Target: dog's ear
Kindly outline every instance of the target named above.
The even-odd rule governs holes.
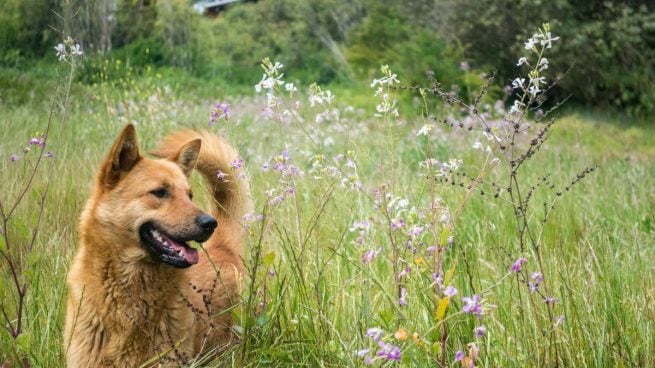
[[[142,158],[139,152],[135,129],[132,124],[128,124],[124,128],[116,140],[110,152],[102,166],[100,176],[101,183],[110,188],[116,185],[123,176],[132,169],[137,162]]]
[[[168,158],[173,162],[177,163],[187,177],[189,176],[196,165],[199,155],[201,147],[201,139],[194,139],[182,145],[176,154]]]

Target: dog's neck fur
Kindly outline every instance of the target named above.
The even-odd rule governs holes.
[[[72,269],[71,273],[93,274],[94,276],[84,288],[82,295],[77,297],[86,301],[78,304],[80,308],[75,328],[94,331],[97,335],[93,346],[87,349],[104,351],[100,355],[114,362],[121,360],[121,356],[128,356],[136,350],[151,351],[158,351],[163,354],[184,337],[183,321],[194,318],[192,312],[185,302],[186,298],[180,291],[188,281],[186,272],[156,261],[144,256],[139,244],[126,244],[118,253],[111,253],[107,249],[116,249],[115,244],[111,248],[108,243],[111,239],[98,240],[98,233],[104,231],[95,224],[89,223],[80,227],[80,251],[78,256],[86,259],[82,262],[75,262],[76,265],[87,265],[86,269]],[[85,237],[89,229],[94,229],[95,243],[86,242]],[[118,327],[120,331],[107,330],[109,326]]]

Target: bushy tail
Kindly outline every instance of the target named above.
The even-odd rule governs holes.
[[[170,157],[176,153],[182,145],[192,140],[200,138],[202,142],[196,168],[204,176],[207,188],[213,199],[211,214],[217,218],[219,225],[213,235],[222,241],[242,243],[244,231],[240,221],[244,215],[252,210],[249,184],[245,175],[245,169],[229,167],[231,163],[238,163],[239,157],[238,152],[221,138],[207,131],[199,132],[188,130],[173,133],[165,137],[160,143],[157,149],[150,153],[161,158]]]

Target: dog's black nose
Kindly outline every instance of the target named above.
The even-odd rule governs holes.
[[[217,227],[217,222],[215,218],[211,216],[206,214],[202,214],[196,218],[196,224],[205,231],[211,232],[212,231]]]

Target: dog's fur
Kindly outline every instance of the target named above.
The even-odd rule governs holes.
[[[239,221],[250,205],[248,183],[240,174],[217,179],[217,172],[233,173],[228,164],[239,157],[237,152],[220,138],[208,132],[181,131],[166,137],[154,153],[159,159],[146,158],[139,153],[134,126],[128,125],[122,131],[96,176],[95,185],[79,222],[79,246],[68,276],[68,294],[64,344],[68,367],[137,367],[143,365],[178,364],[206,351],[223,347],[232,339],[230,309],[238,296],[239,280],[243,271],[241,256],[244,231]],[[177,267],[163,260],[172,257],[156,253],[167,251],[149,249],[144,237],[153,226],[178,246],[189,240],[207,240],[194,257],[186,255],[194,252],[187,247],[174,256]],[[211,234],[216,223],[191,201],[188,177],[194,168],[202,174],[212,199],[211,214],[219,225]],[[201,218],[211,224],[198,224]]]

